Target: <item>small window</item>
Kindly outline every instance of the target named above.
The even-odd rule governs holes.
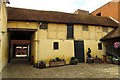
[[[102,31],[108,33],[108,28],[106,27],[102,27]]]
[[[43,23],[40,25],[40,29],[48,29],[48,23]]]
[[[101,28],[99,25],[98,27],[99,31]]]
[[[74,26],[72,24],[68,24],[67,27],[67,39],[73,39],[74,37]]]
[[[82,28],[82,30],[86,31],[90,30],[88,28],[88,25],[83,25]]]
[[[102,43],[98,43],[98,50],[102,50]]]
[[[58,42],[54,42],[53,44],[53,48],[54,50],[58,50],[59,49],[59,45]]]
[[[100,12],[95,15],[97,16],[101,16],[101,12]]]

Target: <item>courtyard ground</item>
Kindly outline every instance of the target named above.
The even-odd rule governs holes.
[[[120,74],[119,74],[120,69],[120,65],[108,64],[103,63],[97,64],[99,63],[95,64],[96,63],[90,64],[84,63],[80,63],[77,65],[69,65],[57,67],[53,67],[41,69],[34,68],[33,66],[26,62],[24,61],[15,60],[11,61],[3,70],[2,73],[2,77],[5,78],[119,78]]]

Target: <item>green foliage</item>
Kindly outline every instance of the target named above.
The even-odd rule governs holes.
[[[78,61],[79,62],[77,58],[75,57],[71,57],[70,62],[68,62],[72,65],[77,65]]]
[[[61,59],[58,57],[55,58],[50,60],[50,62],[62,61],[66,61],[63,59]]]
[[[112,56],[108,56],[108,59],[112,60]]]

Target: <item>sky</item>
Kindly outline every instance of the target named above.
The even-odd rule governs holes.
[[[86,10],[90,12],[91,12],[103,5],[111,1],[112,0],[9,0],[10,2],[11,3],[6,6],[15,7],[23,8],[32,9],[41,10],[54,11],[58,11],[63,12],[72,13],[78,9]]]

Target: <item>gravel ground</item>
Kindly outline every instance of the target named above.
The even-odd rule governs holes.
[[[108,64],[100,63],[102,64],[94,64],[96,63],[90,64],[84,63],[80,63],[77,65],[69,65],[56,67],[52,67],[48,68],[40,69],[35,68],[31,65],[27,63],[20,62],[16,62],[14,61],[10,63],[3,69],[2,73],[2,77],[5,78],[118,78],[120,76],[119,72],[120,68],[120,65]]]

